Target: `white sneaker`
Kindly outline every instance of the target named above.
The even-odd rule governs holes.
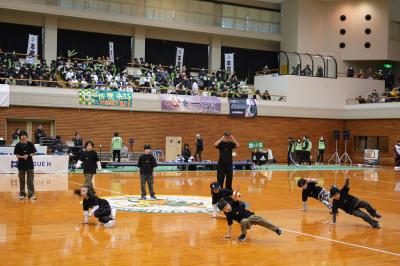
[[[116,208],[112,208],[111,210],[111,214],[110,217],[114,220],[115,220],[117,209]]]
[[[110,228],[114,226],[115,224],[115,220],[111,220],[105,224],[104,225],[105,228]]]

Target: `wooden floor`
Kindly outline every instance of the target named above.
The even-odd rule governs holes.
[[[262,227],[253,226],[248,235],[248,240],[240,244],[237,240],[240,231],[238,223],[234,223],[232,240],[223,239],[226,229],[226,222],[224,218],[213,219],[207,214],[174,214],[117,212],[117,225],[109,230],[94,224],[83,226],[80,199],[71,193],[83,180],[81,173],[67,176],[49,175],[37,177],[38,201],[18,201],[17,175],[0,175],[0,210],[0,265],[228,265],[400,265],[400,174],[388,168],[380,171],[350,171],[351,193],[371,203],[382,215],[382,230],[373,229],[361,219],[340,212],[336,227],[329,225],[329,214],[322,204],[312,199],[308,201],[310,209],[307,213],[301,212],[301,192],[295,185],[295,179],[301,176],[320,178],[326,188],[335,183],[341,186],[344,182],[344,173],[340,171],[276,172],[235,172],[234,184],[240,184],[244,200],[250,204],[250,209],[281,227],[285,232],[280,236]],[[209,183],[215,180],[215,172],[166,172],[155,175],[155,190],[158,195],[209,195]],[[139,195],[139,181],[137,173],[129,174],[105,173],[97,175],[95,185],[100,196],[126,194]]]

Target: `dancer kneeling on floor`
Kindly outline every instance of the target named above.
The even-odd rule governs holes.
[[[255,215],[255,213],[250,211],[246,209],[244,204],[237,199],[238,198],[239,188],[233,194],[232,199],[228,201],[223,199],[217,204],[219,209],[224,211],[227,221],[228,225],[228,229],[227,234],[224,238],[231,238],[231,226],[234,220],[240,223],[242,232],[238,239],[241,241],[245,241],[246,239],[247,229],[250,229],[252,225],[259,225],[269,229],[273,231],[279,235],[282,234],[282,230],[262,217]]]
[[[84,186],[74,191],[75,194],[82,197],[83,201],[83,207],[84,219],[83,224],[88,224],[89,216],[93,216],[97,218],[103,224],[105,228],[110,228],[114,226],[115,222],[116,209],[111,209],[109,202],[106,200],[98,197],[90,190],[88,186]]]
[[[349,177],[346,177],[346,182],[342,189],[337,188],[336,186],[332,186],[330,190],[330,195],[333,200],[332,209],[333,217],[332,224],[336,224],[336,215],[339,207],[347,213],[355,216],[361,218],[368,223],[374,228],[380,228],[381,226],[378,221],[371,218],[372,217],[380,218],[382,217],[368,202],[359,199],[353,196],[348,193],[350,189],[349,186]],[[364,212],[360,210],[361,208],[366,209],[370,216]]]
[[[297,183],[298,187],[303,189],[302,192],[302,199],[303,207],[302,211],[307,211],[307,201],[308,197],[311,197],[316,199],[323,203],[325,207],[329,208],[331,210],[332,206],[329,200],[330,200],[329,193],[322,187],[317,185],[318,180],[307,178],[309,179],[300,178]]]

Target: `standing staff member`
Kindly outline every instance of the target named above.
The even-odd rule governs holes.
[[[201,154],[203,150],[203,140],[200,135],[201,134],[196,134],[196,147],[195,156],[194,156],[196,161],[197,161],[201,162],[202,160]]]
[[[395,167],[400,167],[400,140],[398,140],[397,143],[394,148],[395,154]]]
[[[223,136],[214,144],[217,149],[219,149],[219,159],[217,167],[217,181],[221,188],[224,188],[224,181],[226,175],[226,183],[225,188],[232,190],[233,169],[232,160],[232,152],[234,148],[238,148],[240,146],[236,139],[229,132],[225,132]]]
[[[312,145],[311,142],[308,137],[304,136],[303,137],[303,141],[302,152],[303,156],[302,163],[309,163],[307,164],[311,165],[311,161],[310,158]]]
[[[292,162],[292,154],[294,153],[295,147],[295,142],[294,144],[293,139],[294,138],[290,137],[288,139],[289,144],[288,142],[288,153],[287,160],[288,166],[290,166]]]
[[[25,189],[25,175],[27,176],[28,198],[33,199],[31,200],[36,200],[35,192],[34,187],[34,166],[32,157],[36,154],[36,149],[33,144],[33,143],[27,140],[28,135],[26,131],[21,131],[19,136],[20,140],[16,145],[14,149],[14,153],[18,159],[18,164],[17,164],[19,175],[18,173],[20,188],[20,200],[24,200],[26,196]]]
[[[122,138],[120,137],[118,132],[116,132],[115,131],[114,136],[112,139],[111,146],[113,154],[113,162],[114,162],[116,157],[118,157],[118,162],[120,162],[120,156],[122,145]]]
[[[100,160],[97,153],[94,149],[94,145],[92,141],[87,141],[84,146],[85,147],[85,151],[81,152],[79,159],[76,165],[76,168],[80,168],[80,167],[83,163],[84,167],[84,171],[83,172],[85,177],[84,186],[85,186],[89,187],[94,194],[95,194],[94,186],[92,181],[95,174],[96,174],[96,171],[97,167],[100,171],[102,169]]]
[[[317,162],[318,164],[322,164],[324,159],[323,159],[326,148],[326,142],[323,136],[321,136],[319,141],[318,144],[318,151]]]
[[[300,139],[299,137],[295,143],[294,142],[295,148],[296,161],[298,164],[302,164],[302,144]]]

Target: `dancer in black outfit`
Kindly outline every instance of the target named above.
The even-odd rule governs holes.
[[[232,158],[232,152],[234,148],[238,148],[240,146],[236,139],[228,132],[225,132],[223,136],[214,144],[217,149],[219,149],[219,159],[217,167],[217,181],[221,188],[224,188],[224,181],[226,176],[226,181],[225,188],[232,190],[233,169]]]
[[[82,197],[83,201],[83,205],[84,219],[83,224],[88,224],[89,216],[93,216],[97,218],[103,224],[105,228],[109,228],[113,227],[115,223],[115,219],[116,209],[112,209],[108,201],[104,199],[98,197],[92,192],[88,186],[84,186],[74,191],[75,194]]]
[[[298,187],[303,189],[302,192],[302,199],[303,207],[302,211],[307,211],[307,200],[309,196],[318,200],[322,203],[324,204],[324,206],[331,210],[332,206],[329,200],[330,200],[329,193],[322,187],[317,185],[318,180],[314,179],[308,179],[300,178],[297,183]]]
[[[379,222],[371,218],[371,216],[377,218],[383,217],[367,202],[359,199],[349,194],[349,179],[350,178],[346,177],[346,182],[342,189],[337,188],[336,186],[332,186],[330,190],[330,195],[333,199],[332,209],[333,217],[332,224],[336,224],[336,215],[339,208],[343,210],[347,213],[355,216],[361,218],[368,223],[374,228],[380,228],[381,226]],[[360,210],[361,208],[365,209],[370,215]]]

